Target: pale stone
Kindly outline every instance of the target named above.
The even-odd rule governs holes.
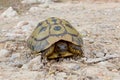
[[[99,51],[95,51],[92,53],[96,55],[95,56],[99,58],[100,57],[104,57],[105,55],[105,53]]]
[[[39,10],[39,7],[31,7],[29,10],[29,12],[34,12]]]
[[[67,77],[66,73],[64,72],[60,72],[55,75],[58,76]]]
[[[22,68],[24,69],[35,70],[39,70],[42,66],[43,68],[43,65],[40,60],[41,60],[41,56],[36,56],[38,57],[34,58],[31,60],[26,64],[24,64]]]
[[[21,21],[19,22],[18,22],[16,27],[14,28],[18,28],[21,29],[23,27],[21,26],[28,25],[30,23],[26,21]]]
[[[38,3],[40,1],[36,0],[23,0],[21,3],[29,4],[34,3]]]
[[[20,68],[23,66],[23,63],[22,63],[18,61],[19,62],[16,62],[9,64],[10,66]]]
[[[16,11],[11,7],[10,7],[0,15],[3,17],[9,18],[14,17],[18,15]]]
[[[24,0],[21,2],[26,4],[37,3],[47,3],[45,2],[49,3],[53,1],[51,0]]]
[[[16,53],[12,54],[12,56],[10,58],[11,61],[13,61],[17,58],[20,58],[21,57],[20,53]]]
[[[18,22],[18,23],[14,28],[14,29],[9,32],[5,34],[5,36],[11,38],[9,37],[13,38],[20,37],[22,38],[30,35],[32,31],[30,30],[32,30],[32,26],[29,22],[25,21],[22,21]]]
[[[68,69],[77,70],[81,69],[80,68],[80,65],[75,63],[64,63],[61,65]]]
[[[119,74],[114,72],[110,72],[107,68],[103,66],[101,66],[97,65],[99,66],[95,65],[97,66],[92,66],[84,68],[81,72],[82,76],[88,76],[92,78],[94,80],[98,79],[99,80],[112,80],[119,77],[120,78]]]
[[[6,49],[1,49],[0,52],[0,58],[4,58],[7,57],[11,55],[11,52]]]

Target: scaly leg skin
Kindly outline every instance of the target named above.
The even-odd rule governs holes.
[[[47,58],[51,55],[53,55],[51,54],[55,51],[54,50],[55,45],[52,45],[51,47],[41,52],[42,53],[41,56],[41,63],[42,61],[45,65],[47,62]]]
[[[40,53],[35,51],[32,51],[31,53],[34,57],[40,55]]]
[[[69,51],[77,56],[74,57],[80,56],[78,57],[83,57],[83,51],[81,47],[70,43],[69,46]]]
[[[68,59],[70,59],[70,56],[73,56],[73,54],[67,51],[63,52],[55,52],[50,56],[48,57],[49,61],[51,59],[53,59],[58,62],[61,61],[63,61],[63,58]]]
[[[48,56],[49,59],[60,58],[68,57],[73,55],[73,54],[67,51],[63,52],[60,52],[52,53],[52,55]]]
[[[55,52],[51,54],[53,55],[48,56],[49,61],[51,59],[55,59],[57,61],[61,61],[59,60],[65,57],[69,57],[74,55],[73,54],[67,51],[63,52]]]
[[[59,57],[59,54],[53,52],[51,56],[50,54],[48,57],[49,61],[50,59],[54,59]]]
[[[73,54],[67,51],[63,52],[58,53],[60,54],[62,58],[67,57],[73,56]]]

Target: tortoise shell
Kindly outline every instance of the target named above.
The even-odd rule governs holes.
[[[60,19],[55,17],[51,17],[39,23],[31,35],[28,39],[27,42],[28,46],[31,50],[39,53],[40,52],[48,48],[55,43],[61,40],[67,41],[72,43],[73,44],[78,45],[82,47],[83,43],[83,41],[80,34],[77,31],[69,22],[63,19]]]

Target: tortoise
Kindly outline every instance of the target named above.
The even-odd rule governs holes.
[[[43,58],[52,59],[68,57],[74,56],[78,56],[82,57],[83,55],[83,51],[82,49],[83,45],[83,41],[81,36],[73,26],[67,21],[63,19],[60,19],[56,17],[51,17],[39,23],[31,35],[27,40],[27,44],[29,48],[34,52],[32,53],[40,53],[42,57]]]

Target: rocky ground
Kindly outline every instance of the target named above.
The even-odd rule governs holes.
[[[107,3],[87,3],[83,2],[77,3],[73,3],[67,2],[69,3],[56,3],[46,4],[42,4],[31,6],[28,10],[21,13],[20,14],[11,7],[5,10],[1,9],[0,12],[0,80],[54,80],[119,80],[120,78],[120,24],[120,3],[115,3],[111,2]],[[68,20],[79,32],[83,36],[84,46],[84,53],[85,57],[81,59],[76,60],[72,59],[64,59],[57,62],[53,60],[51,61],[45,66],[40,62],[41,56],[34,56],[32,55],[30,50],[27,48],[26,43],[27,38],[29,37],[31,33],[39,22],[53,16],[56,17]]]

